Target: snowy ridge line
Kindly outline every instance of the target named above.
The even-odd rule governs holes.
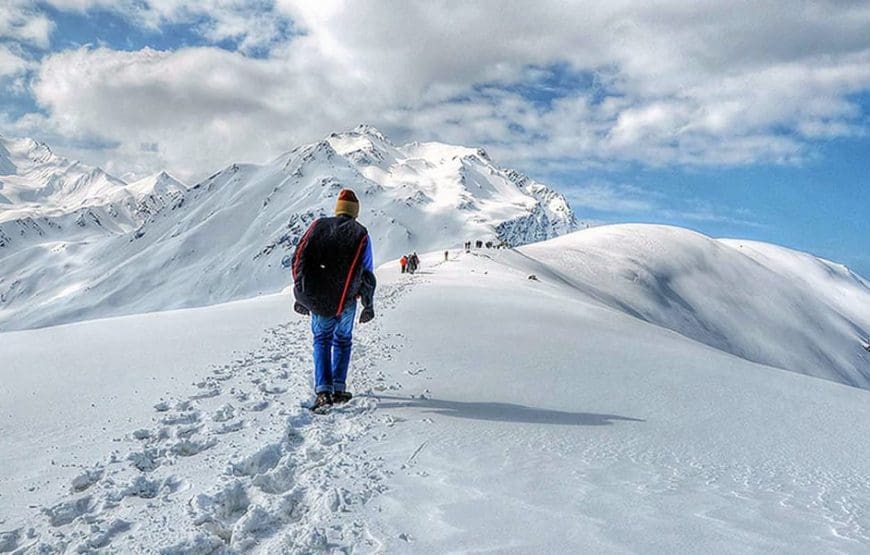
[[[842,265],[832,263],[808,254],[769,244],[748,241],[715,239],[686,229],[664,225],[624,224],[598,227],[512,250],[506,257],[523,256],[509,263],[547,276],[595,302],[638,319],[662,327],[719,350],[750,361],[866,389],[870,388],[870,360],[862,342],[870,332],[870,292],[867,282]]]
[[[196,392],[184,398],[158,401],[152,426],[130,431],[121,441],[131,446],[126,452],[121,448],[72,479],[69,495],[50,506],[40,507],[30,526],[0,534],[0,548],[18,553],[115,551],[172,554],[190,553],[309,552],[353,548],[354,552],[378,552],[382,545],[368,522],[353,517],[355,512],[385,490],[384,478],[390,474],[379,457],[367,461],[345,445],[380,423],[394,424],[393,418],[376,414],[375,391],[399,390],[399,383],[388,384],[378,366],[403,347],[401,338],[383,334],[378,319],[357,329],[350,378],[355,397],[348,403],[316,417],[301,402],[310,397],[310,333],[307,319],[295,319],[266,331],[261,348],[238,355],[195,384]],[[413,281],[381,287],[377,299],[380,312],[391,310]]]

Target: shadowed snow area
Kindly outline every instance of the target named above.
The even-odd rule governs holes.
[[[0,452],[12,454],[0,481],[0,549],[35,553],[41,550],[196,553],[672,552],[866,552],[870,543],[870,451],[868,391],[832,381],[867,375],[860,356],[841,352],[849,326],[867,330],[867,284],[844,269],[802,254],[763,245],[714,240],[681,230],[648,225],[593,229],[515,251],[477,250],[423,255],[421,273],[402,276],[391,262],[378,269],[377,319],[357,327],[350,379],[354,400],[319,417],[300,406],[311,398],[309,321],[290,312],[291,298],[281,295],[222,305],[0,334],[0,379]],[[788,348],[804,328],[805,353],[843,365],[797,367]]]
[[[636,317],[673,330],[695,340],[746,359],[862,388],[870,387],[870,354],[864,348],[870,341],[870,284],[847,268],[806,254],[764,243],[735,240],[718,240],[678,227],[639,225],[615,225],[592,229],[522,248],[518,251],[545,266],[540,270],[576,289],[579,294]]]

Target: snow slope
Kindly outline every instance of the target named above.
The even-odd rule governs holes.
[[[497,168],[482,150],[434,143],[395,146],[372,127],[360,126],[354,131],[332,135],[325,140],[297,148],[264,165],[234,164],[163,203],[163,193],[175,195],[177,189],[165,186],[165,176],[120,188],[137,194],[143,202],[157,196],[149,211],[135,228],[101,237],[64,236],[76,227],[61,221],[55,233],[40,234],[40,239],[15,248],[16,238],[0,251],[0,330],[24,329],[92,318],[205,305],[282,290],[289,280],[289,258],[300,237],[312,220],[332,213],[339,189],[353,187],[361,198],[361,220],[370,230],[378,262],[393,259],[407,252],[438,249],[458,245],[473,238],[522,244],[552,237],[576,229],[577,222],[564,197],[518,173]]]
[[[870,388],[870,354],[864,348],[870,341],[870,283],[843,266],[810,255],[769,244],[739,240],[718,240],[678,227],[639,225],[615,225],[599,227],[521,248],[520,252],[546,267],[543,271],[577,289],[579,295],[596,299],[608,306],[745,359],[859,387]]]
[[[27,464],[12,464],[0,480],[0,548],[29,552],[44,549],[182,553],[233,552],[278,553],[598,552],[864,553],[870,545],[870,449],[866,441],[870,411],[866,390],[754,363],[685,336],[602,298],[589,273],[565,280],[579,266],[567,249],[591,249],[607,232],[630,238],[637,228],[593,230],[516,251],[480,251],[425,255],[418,275],[400,275],[390,263],[380,269],[376,321],[358,327],[350,383],[357,397],[345,408],[317,418],[298,406],[311,395],[308,321],[289,312],[290,298],[278,296],[201,309],[136,316],[0,335],[0,357],[18,365],[0,368],[2,423],[0,453],[27,453]],[[184,360],[194,338],[179,331],[195,319],[198,330],[237,320],[256,330],[267,327],[258,346],[229,341],[241,350],[228,356],[220,335],[203,335],[191,358],[219,346],[213,357],[169,373],[134,360],[151,350]],[[805,275],[803,255],[753,246],[754,258]],[[676,279],[672,291],[698,302],[701,315],[721,306],[715,297],[695,296]],[[102,403],[131,389],[160,397],[130,403]],[[137,370],[122,380],[92,379],[132,363]],[[86,337],[117,336],[101,348],[99,361]],[[667,244],[670,229],[653,228],[647,241]],[[634,282],[615,275],[614,290],[629,294]],[[864,297],[844,286],[839,302],[863,301]],[[64,352],[38,349],[54,342],[64,345]],[[181,333],[181,342],[166,342],[166,334]],[[66,453],[66,443],[87,447]],[[68,410],[84,416],[65,419]]]

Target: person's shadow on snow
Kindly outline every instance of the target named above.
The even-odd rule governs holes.
[[[431,398],[410,398],[385,395],[374,395],[379,400],[378,409],[407,408],[420,408],[425,412],[454,417],[481,420],[520,423],[589,426],[611,425],[615,421],[645,422],[645,420],[617,415],[579,412],[570,412],[529,407],[517,404],[493,402],[467,402],[453,401]]]

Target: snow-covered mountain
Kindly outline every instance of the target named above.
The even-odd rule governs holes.
[[[0,335],[0,552],[25,553],[603,553],[866,553],[870,547],[870,392],[752,362],[673,331],[690,304],[697,317],[685,330],[711,321],[744,344],[758,333],[763,356],[778,358],[789,344],[799,350],[841,348],[831,339],[844,331],[831,323],[836,312],[866,327],[868,311],[867,285],[840,267],[775,247],[716,241],[682,230],[651,225],[592,229],[517,250],[454,250],[446,263],[441,252],[421,255],[426,275],[399,274],[392,263],[378,269],[377,318],[356,328],[349,384],[356,397],[349,404],[317,417],[300,405],[312,396],[309,320],[289,312],[290,296],[278,295],[195,309],[145,314]],[[802,311],[803,294],[819,289],[815,304]],[[812,330],[799,338],[813,345],[799,346],[792,327]]]
[[[53,208],[69,210],[111,198],[127,184],[97,168],[93,168],[55,155],[46,144],[30,139],[8,139],[0,136],[0,167],[3,177],[3,192],[6,204],[21,207]]]
[[[163,172],[132,184],[128,184],[102,170],[55,155],[46,144],[30,139],[11,139],[0,136],[0,249],[0,259],[15,251],[55,242],[68,243],[79,241],[90,242],[101,238],[130,232],[143,223],[149,215],[180,200],[186,188],[183,184]]]
[[[164,174],[129,185],[110,177],[90,178],[74,187],[67,185],[78,166],[55,158],[46,147],[30,151],[15,144],[16,173],[3,188],[14,192],[16,215],[0,237],[4,250],[0,250],[0,329],[22,329],[104,316],[205,305],[282,290],[290,281],[289,257],[310,221],[332,213],[338,191],[345,186],[355,189],[361,201],[360,221],[370,229],[377,261],[387,261],[414,250],[424,251],[454,247],[468,240],[502,241],[517,245],[550,238],[577,229],[577,221],[564,197],[516,171],[498,169],[483,150],[428,142],[396,146],[373,127],[360,126],[350,132],[333,134],[318,143],[298,147],[265,165],[233,164],[187,190]],[[34,189],[33,169],[17,160],[30,158],[64,176],[63,185],[41,185],[40,194],[24,198],[20,191]],[[112,228],[108,234],[81,236],[70,223],[81,220]],[[126,195],[131,204],[118,203],[119,195]],[[90,170],[86,175],[105,176],[100,170]],[[107,221],[106,213],[118,216]]]

